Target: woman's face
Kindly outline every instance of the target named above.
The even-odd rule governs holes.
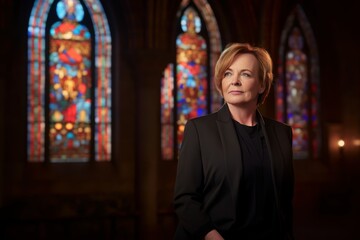
[[[237,56],[234,61],[229,68],[225,71],[222,82],[222,90],[224,98],[227,103],[236,106],[248,106],[253,104],[257,105],[258,95],[264,92],[265,88],[261,86],[259,79],[259,65],[258,61],[255,56],[251,54],[245,53]]]

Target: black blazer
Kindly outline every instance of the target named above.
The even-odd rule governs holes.
[[[225,104],[218,112],[202,117],[189,120],[186,125],[179,157],[174,196],[174,207],[179,220],[179,224],[174,239],[202,239],[206,233],[213,229],[217,229],[220,233],[228,231],[236,221],[236,216],[242,170],[241,152],[235,128],[227,104]],[[284,239],[292,239],[292,201],[294,181],[292,159],[292,131],[290,127],[282,123],[262,117],[258,111],[258,120],[266,140],[272,167],[272,176],[275,192],[275,200]]]

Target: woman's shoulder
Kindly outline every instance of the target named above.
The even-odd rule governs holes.
[[[192,122],[196,124],[201,124],[214,121],[217,119],[217,112],[213,113],[212,113],[202,116],[193,118],[188,120],[188,122]]]
[[[190,125],[199,131],[203,132],[212,131],[212,129],[216,129],[216,125],[217,113],[210,113],[210,114],[198,117],[193,118],[188,120],[186,124],[188,126]]]

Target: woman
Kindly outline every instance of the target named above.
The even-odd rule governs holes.
[[[273,78],[272,71],[272,61],[267,51],[261,48],[253,47],[248,44],[235,43],[226,48],[222,53],[215,67],[215,85],[224,98],[225,104],[218,112],[188,121],[185,128],[184,137],[180,152],[175,187],[174,206],[179,220],[179,224],[174,239],[292,239],[292,205],[293,187],[292,144],[292,131],[290,127],[284,124],[264,117],[258,112],[257,107],[264,102],[270,90]]]

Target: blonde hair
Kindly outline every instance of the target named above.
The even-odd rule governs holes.
[[[234,61],[238,55],[247,53],[255,56],[258,61],[259,65],[259,79],[261,86],[265,89],[263,93],[259,94],[257,104],[259,105],[263,104],[270,91],[271,86],[273,81],[272,64],[271,58],[269,54],[265,49],[258,47],[254,47],[247,43],[233,43],[229,44],[221,54],[215,66],[214,80],[216,89],[223,95],[222,90],[222,82],[225,73]]]

